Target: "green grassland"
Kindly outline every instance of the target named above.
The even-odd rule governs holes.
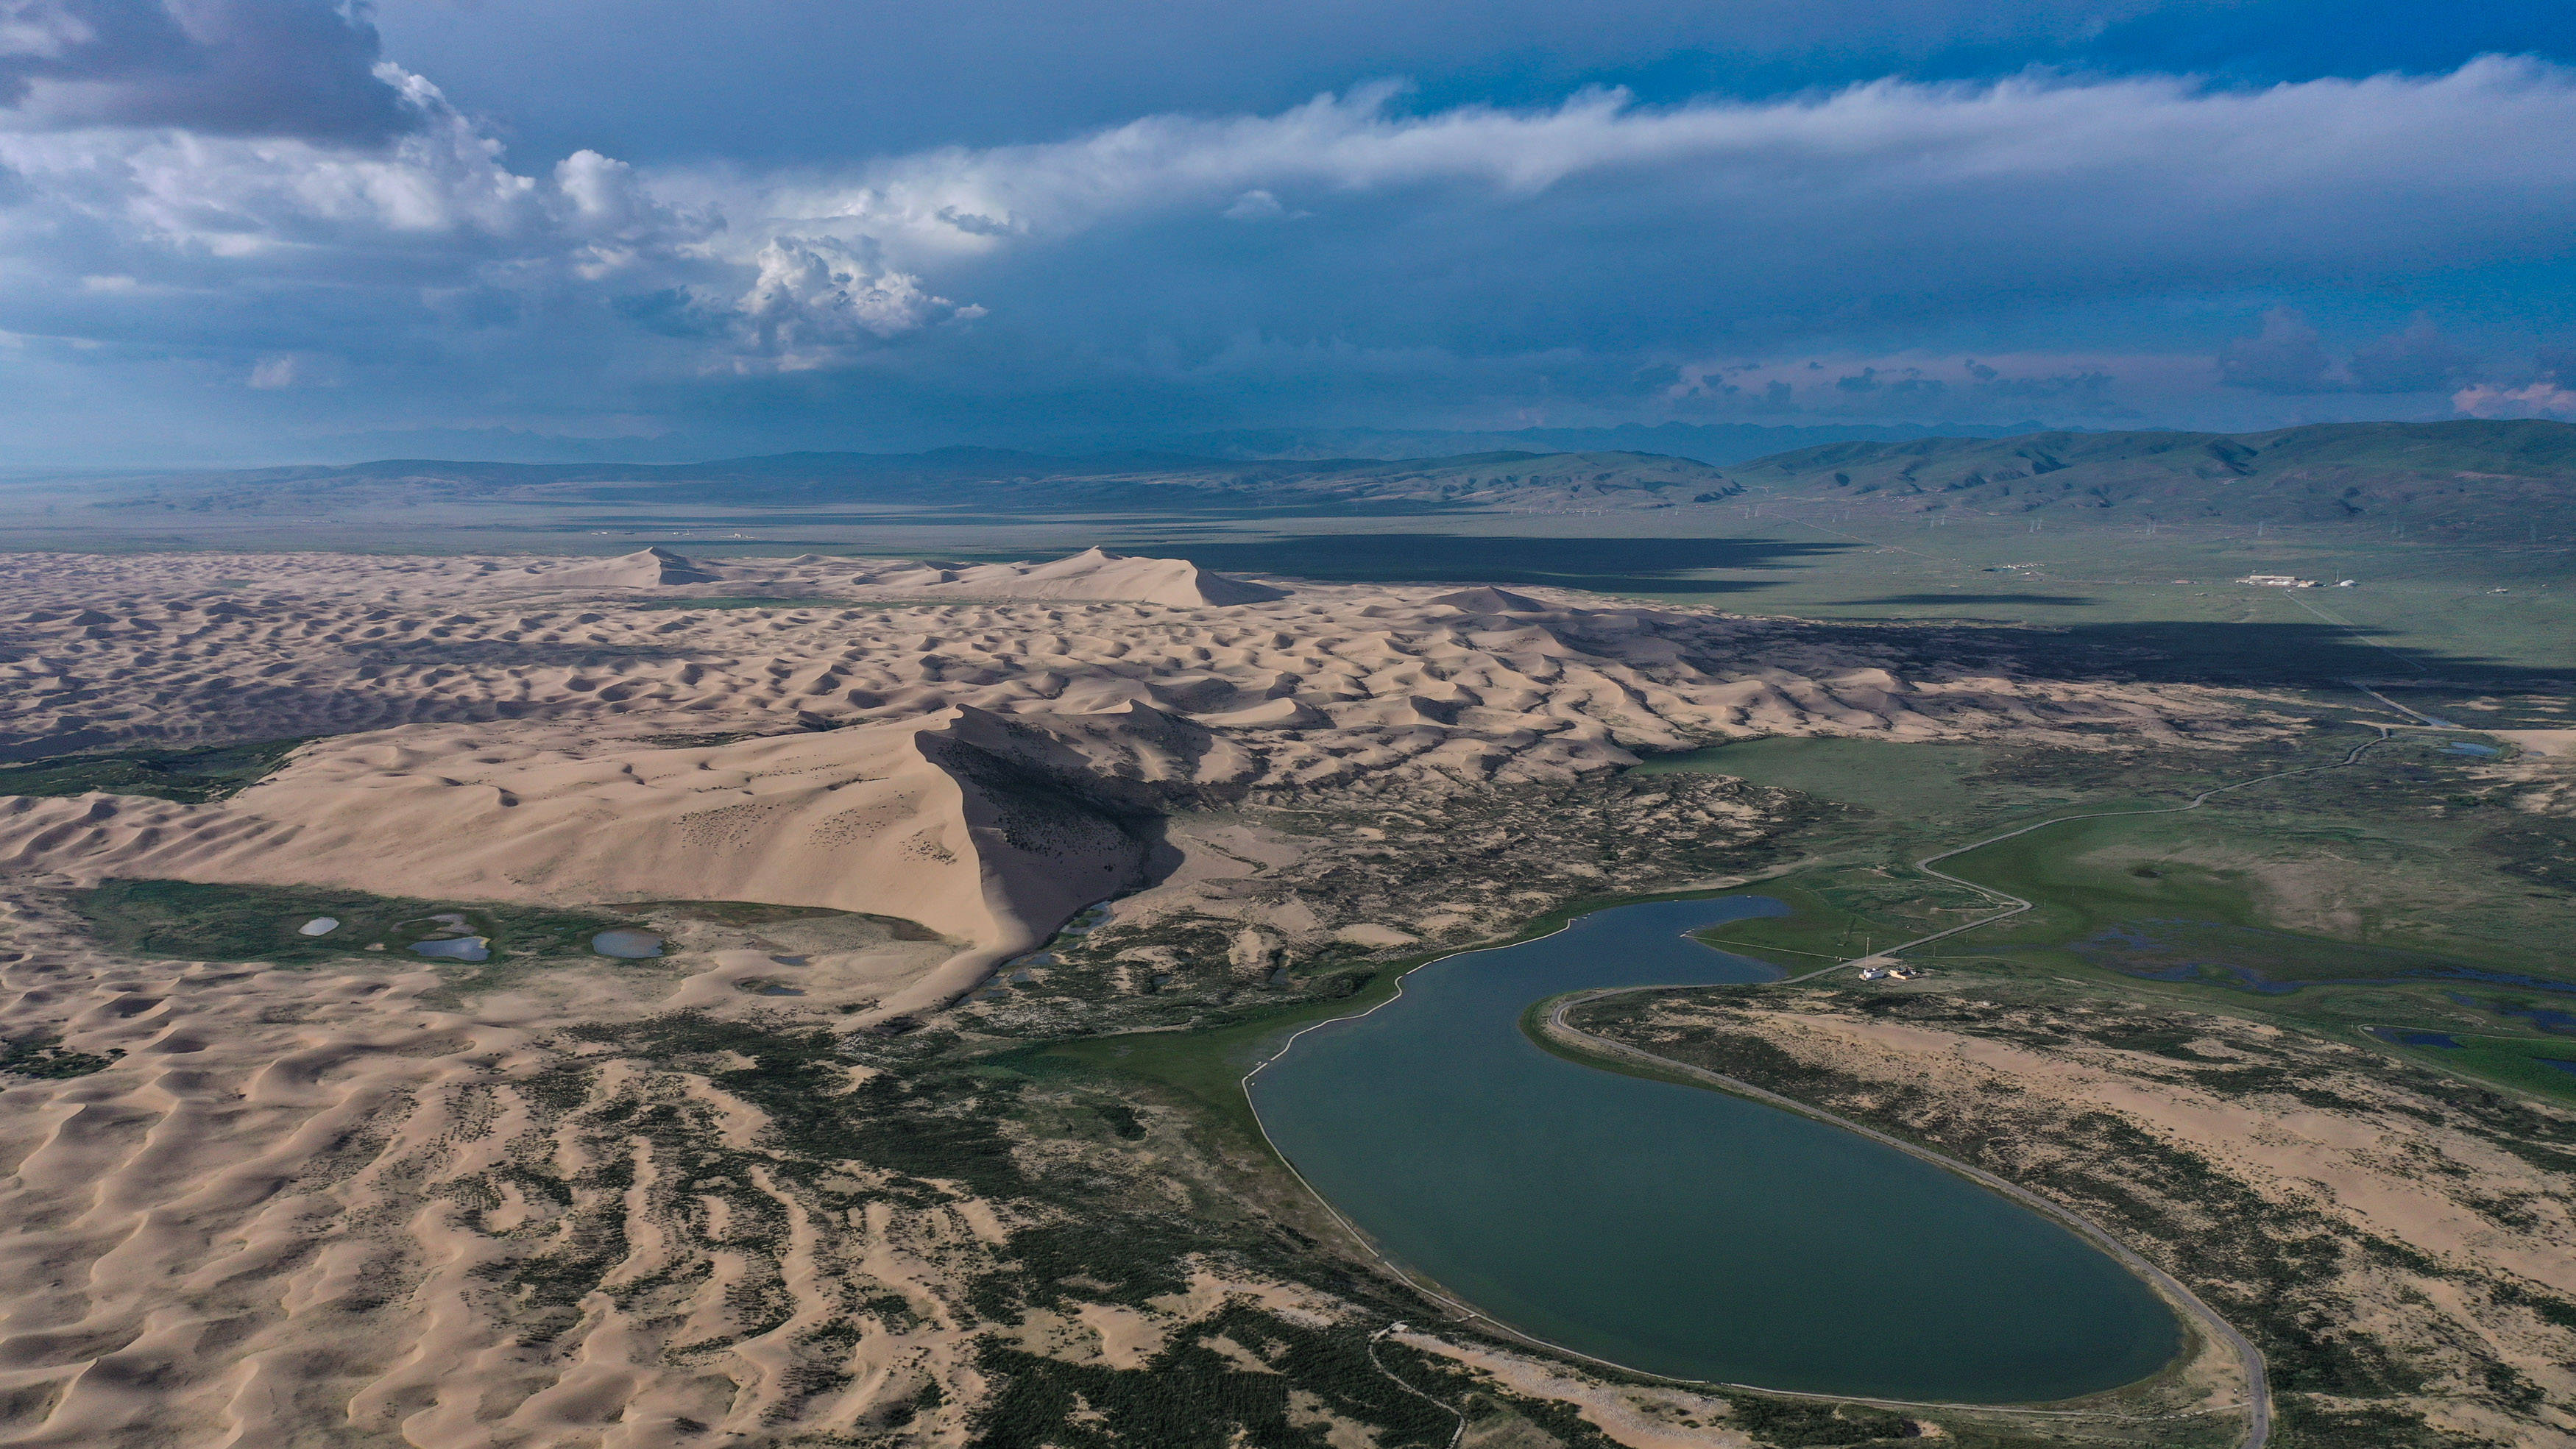
[[[2546,420],[2427,423],[2340,423],[2237,435],[2169,431],[2043,432],[1998,439],[1959,438],[1829,444],[1750,461],[1731,472],[1740,484],[1767,491],[1792,491],[1891,512],[2051,515],[2092,512],[2150,522],[2374,523],[2490,540],[2564,532],[2576,521],[2576,502],[2564,484],[2576,461],[2576,429]]]
[[[0,795],[71,797],[94,791],[198,803],[229,797],[276,770],[305,739],[296,738],[188,749],[142,749],[56,757],[0,767]]]
[[[1747,888],[1785,901],[1791,916],[1729,923],[1704,939],[1800,973],[1999,911],[1996,900],[1923,873],[1923,857],[2027,823],[2100,811],[2170,809],[2200,790],[2302,766],[2327,766],[2220,795],[2195,812],[2071,820],[1940,861],[1942,871],[2033,903],[2031,910],[1907,953],[1936,972],[2088,982],[2126,995],[2273,1019],[2535,1094],[2576,1102],[2576,1075],[2545,1064],[2576,1053],[2576,1013],[2576,963],[2562,945],[2576,823],[2512,809],[2512,788],[2481,773],[2482,760],[2447,752],[2456,735],[2403,731],[2347,766],[2336,763],[2366,735],[2335,702],[2312,699],[2306,736],[2269,749],[2130,753],[1948,748],[1831,740],[1757,741],[1654,762],[1649,769],[1704,768],[1813,793],[1840,806],[1804,829],[1808,858],[1781,877]],[[2455,1048],[2398,1046],[2365,1027],[2471,1033]]]
[[[287,967],[348,963],[352,958],[394,959],[416,967],[430,960],[409,950],[413,943],[436,936],[468,934],[487,938],[493,968],[512,961],[597,960],[588,943],[596,932],[642,924],[635,916],[506,904],[449,902],[388,897],[328,888],[225,885],[169,880],[112,880],[71,894],[71,903],[109,949],[142,956],[214,961],[264,961]],[[315,917],[332,917],[342,924],[326,936],[304,937],[299,929]]]

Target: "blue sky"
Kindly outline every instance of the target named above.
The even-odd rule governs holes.
[[[123,466],[590,448],[677,457],[800,448],[1127,444],[1233,427],[1509,428],[1669,421],[2263,427],[2346,418],[2576,415],[2576,6],[2346,0],[2057,3],[1357,3],[663,0],[0,0],[0,466]]]

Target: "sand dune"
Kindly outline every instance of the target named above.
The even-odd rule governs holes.
[[[1867,733],[1932,739],[2012,729],[2081,744],[2104,723],[2169,736],[2172,719],[2234,715],[2234,706],[2185,688],[2020,679],[1998,670],[1905,665],[1857,629],[1833,647],[1794,625],[1599,600],[1533,613],[1485,614],[1434,601],[1447,590],[1305,585],[1286,597],[1186,612],[1152,604],[1044,599],[915,607],[651,610],[628,598],[526,597],[531,560],[189,555],[145,558],[67,557],[8,579],[0,612],[0,760],[38,751],[345,733],[415,723],[526,720],[648,731],[783,731],[806,724],[909,720],[962,704],[998,713],[1093,714],[1139,704],[1241,733],[1267,781],[1317,787],[1383,774],[1462,781],[1606,767],[1651,750],[1752,733]],[[682,587],[797,596],[861,591],[847,559],[728,561],[722,584]],[[922,566],[892,562],[863,571],[890,580]],[[922,584],[869,584],[892,597]]]
[[[873,591],[892,591],[908,596],[1127,601],[1193,609],[1265,602],[1287,597],[1288,590],[1231,578],[1202,569],[1186,560],[1125,556],[1096,547],[1051,563],[904,567],[853,576],[852,584]]]
[[[719,574],[702,564],[660,547],[649,548],[607,560],[563,562],[533,565],[526,571],[532,581],[543,585],[579,588],[607,587],[626,588],[655,588],[718,582]]]
[[[573,970],[546,998],[504,993],[459,1009],[428,1001],[440,978],[421,970],[296,971],[105,960],[44,909],[1,904],[0,1024],[14,1035],[39,1019],[84,1051],[124,1054],[113,1070],[62,1081],[0,1076],[0,1217],[0,1443],[35,1446],[327,1444],[532,1449],[754,1442],[845,1432],[871,1405],[962,1374],[971,1351],[934,1262],[956,1255],[957,1209],[879,1201],[853,1223],[816,1191],[752,1171],[731,1201],[807,1225],[783,1257],[704,1234],[707,1197],[614,1123],[655,1108],[711,1145],[752,1141],[760,1115],[696,1073],[572,1055],[553,1031],[567,1020],[633,1020],[647,1005],[606,972]],[[803,1343],[819,1315],[858,1298],[892,1294],[921,1311],[910,1325],[876,1322],[844,1349]],[[558,1304],[545,1294],[547,1264],[604,1252],[607,1287]],[[767,1331],[741,1314],[771,1293],[796,1311]],[[601,1185],[603,1165],[632,1173],[627,1186]]]
[[[0,871],[88,882],[107,875],[247,884],[327,884],[385,895],[521,902],[751,901],[900,916],[953,937],[970,949],[884,1006],[879,1015],[935,1003],[971,986],[1000,958],[1033,947],[1079,909],[1143,884],[1154,842],[1143,822],[1114,799],[1115,777],[1094,788],[1095,765],[1163,759],[1170,722],[1145,710],[1062,725],[1049,716],[1000,717],[961,707],[921,720],[680,749],[582,738],[540,726],[417,726],[339,738],[306,748],[281,772],[228,802],[200,805],[98,795],[69,799],[0,798]]]
[[[1552,607],[1526,595],[1488,586],[1437,595],[1426,602],[1433,605],[1446,606],[1474,614],[1533,614],[1550,612]]]

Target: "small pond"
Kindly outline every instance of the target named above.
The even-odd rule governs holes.
[[[600,932],[591,937],[591,949],[598,954],[617,959],[653,959],[663,955],[663,939],[657,934],[644,930],[619,928]]]

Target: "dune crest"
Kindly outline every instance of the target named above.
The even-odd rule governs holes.
[[[860,575],[852,581],[864,586],[890,587],[923,597],[1015,598],[1133,602],[1185,608],[1215,607],[1272,601],[1288,597],[1290,591],[1228,577],[1201,568],[1187,560],[1122,555],[1096,546],[1045,564],[902,565],[877,573]]]
[[[1439,595],[1428,600],[1429,604],[1453,607],[1472,614],[1497,614],[1548,613],[1555,607],[1527,596],[1492,586],[1483,586]]]
[[[529,569],[530,581],[548,586],[643,588],[670,587],[718,582],[720,576],[703,564],[656,545],[617,557]]]

